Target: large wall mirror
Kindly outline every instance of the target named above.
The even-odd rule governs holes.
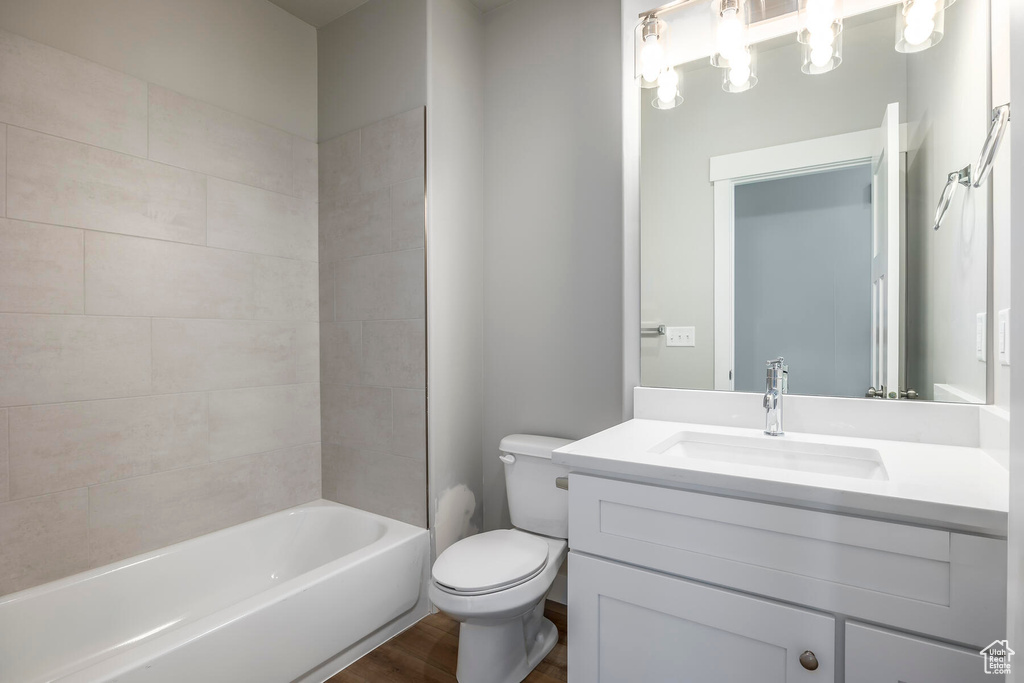
[[[790,393],[986,403],[987,364],[998,351],[986,336],[989,294],[990,191],[969,182],[989,134],[993,106],[990,100],[989,1],[958,0],[945,10],[942,41],[910,54],[894,50],[894,23],[902,5],[877,8],[843,21],[841,65],[825,73],[810,75],[800,68],[807,53],[791,33],[756,43],[756,87],[731,93],[730,74],[703,56],[676,67],[682,101],[668,110],[658,106],[657,88],[641,89],[641,381],[644,386],[745,391],[763,391],[766,359],[786,358]],[[941,200],[949,203],[938,230],[934,224]]]

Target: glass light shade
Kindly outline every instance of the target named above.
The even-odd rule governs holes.
[[[946,0],[905,0],[897,6],[896,35],[895,49],[902,53],[913,53],[922,51],[939,43],[944,35],[944,10],[948,6]]]
[[[843,35],[840,28],[838,32],[812,35],[808,41],[801,40],[802,56],[802,64],[801,69],[804,74],[817,75],[826,73],[835,69],[842,63],[843,45]]]
[[[669,34],[667,22],[652,16],[641,21],[635,32],[635,75],[639,79],[641,88],[657,88],[657,80],[668,60],[668,46]]]
[[[748,45],[749,7],[747,0],[713,0],[710,5],[712,14],[712,26],[714,45],[710,60],[712,65],[722,68],[726,68],[730,59],[739,58]]]
[[[730,93],[740,93],[751,89],[758,83],[756,51],[753,47],[749,47],[731,60],[721,63],[724,70],[723,83],[723,91]]]
[[[670,67],[666,67],[659,76],[657,80],[657,95],[652,102],[653,106],[658,109],[666,110],[674,108],[683,102],[683,97],[679,94],[680,74],[676,68]]]
[[[798,0],[798,41],[802,46],[802,73],[815,75],[829,72],[839,66],[842,61],[842,49],[843,13],[842,0]]]

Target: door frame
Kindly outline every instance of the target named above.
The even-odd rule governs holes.
[[[734,270],[735,187],[751,183],[804,175],[870,164],[877,151],[878,128],[865,130],[712,157],[709,164],[709,179],[714,187],[714,390],[734,390],[735,308]],[[906,124],[900,124],[900,153],[906,152]]]

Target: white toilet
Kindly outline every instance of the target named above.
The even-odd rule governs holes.
[[[568,468],[551,463],[551,451],[568,444],[569,440],[529,435],[510,435],[500,442],[510,514],[514,529],[486,532],[461,540],[443,551],[433,565],[430,598],[436,607],[460,622],[457,680],[461,683],[520,683],[555,646],[559,635],[554,624],[543,616],[545,599],[567,551],[568,523],[568,491],[557,487],[554,479],[568,475]]]

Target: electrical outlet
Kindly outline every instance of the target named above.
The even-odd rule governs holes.
[[[987,314],[983,312],[977,314],[976,337],[976,356],[978,361],[986,362],[986,346]]]
[[[666,332],[666,345],[670,347],[695,347],[695,327],[689,326],[687,327],[667,327]]]
[[[998,317],[997,344],[998,357],[1001,365],[1010,365],[1010,309],[999,310]]]

